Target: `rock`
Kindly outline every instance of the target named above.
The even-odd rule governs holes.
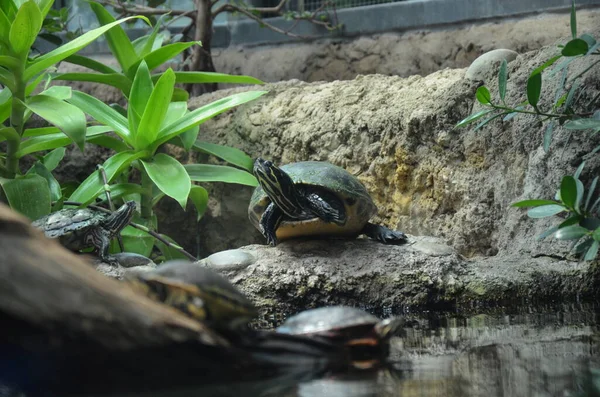
[[[122,267],[128,268],[142,266],[153,267],[157,267],[152,260],[142,255],[136,253],[126,252],[122,252],[114,254],[113,255]]]
[[[518,57],[518,53],[514,51],[506,49],[497,49],[488,52],[480,56],[474,60],[465,73],[465,77],[471,80],[485,80],[489,73],[504,60],[505,60],[509,63]]]
[[[406,308],[412,311],[419,308],[436,309],[459,307],[464,311],[485,305],[524,300],[531,304],[537,301],[545,303],[550,299],[557,301],[597,296],[600,283],[600,271],[589,262],[585,263],[542,257],[525,260],[520,256],[466,260],[444,244],[443,240],[430,237],[409,236],[411,243],[402,245],[386,245],[366,239],[346,240],[288,240],[275,247],[263,245],[253,245],[241,248],[245,252],[251,252],[257,261],[242,269],[221,271],[225,275],[260,307],[265,316],[277,317],[309,308],[339,304],[379,309],[387,307]]]
[[[256,260],[255,256],[250,252],[240,249],[233,249],[215,253],[206,258],[203,262],[204,265],[219,271],[242,270],[255,262]]]

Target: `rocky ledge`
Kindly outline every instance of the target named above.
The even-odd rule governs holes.
[[[350,240],[296,240],[284,242],[275,247],[263,245],[251,245],[214,254],[198,263],[213,268],[227,276],[268,315],[291,313],[309,307],[337,304],[345,304],[377,309],[393,308],[416,309],[439,309],[456,308],[481,310],[482,306],[505,304],[509,302],[520,304],[593,297],[599,293],[600,273],[594,264],[549,257],[525,258],[521,256],[495,258],[467,259],[458,254],[440,238],[411,236],[408,244],[391,246],[364,239]]]

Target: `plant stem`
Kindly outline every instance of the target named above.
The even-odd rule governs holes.
[[[25,94],[26,82],[23,81],[23,77],[25,62],[23,59],[18,68],[14,69],[13,73],[15,80],[15,92],[12,93],[12,107],[10,119],[10,124],[17,132],[20,138],[23,134],[25,106]],[[7,143],[7,155],[6,160],[7,178],[13,179],[19,170],[18,164],[19,162],[16,156],[20,146],[20,139],[10,140]]]
[[[150,220],[152,217],[152,191],[153,183],[151,179],[144,168],[140,166],[139,170],[141,174],[141,185],[145,192],[141,196],[141,215],[143,219]]]
[[[581,117],[590,116],[594,113],[574,114],[552,114],[540,112],[522,110],[499,105],[489,104],[495,109],[507,111],[511,113],[515,112],[517,113],[530,114],[542,116],[546,116],[549,118],[556,118],[567,117],[571,118],[574,116],[579,116]]]

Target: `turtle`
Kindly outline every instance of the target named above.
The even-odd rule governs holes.
[[[208,268],[186,260],[169,260],[151,271],[127,273],[126,278],[136,289],[155,300],[168,305],[182,312],[195,320],[206,323],[217,330],[239,330],[244,328],[258,313],[254,304],[223,276]]]
[[[259,158],[254,162],[253,172],[259,183],[252,195],[248,209],[248,214],[251,222],[263,235],[269,244],[274,246],[281,240],[304,236],[327,236],[356,237],[361,234],[383,243],[392,244],[407,242],[406,234],[368,221],[377,213],[377,208],[366,188],[357,178],[344,169],[327,162],[317,161],[305,161],[292,163],[278,167],[270,161]]]
[[[100,258],[103,262],[114,264],[119,262],[109,254],[110,240],[118,235],[131,221],[136,207],[135,201],[129,201],[112,213],[107,213],[100,210],[88,208],[75,208],[63,209],[40,218],[33,222],[33,226],[43,231],[47,238],[58,238],[62,245],[69,249],[76,251],[92,247],[96,249]]]
[[[329,306],[306,310],[289,318],[277,328],[276,332],[286,334],[308,336],[327,340],[342,344],[349,348],[354,359],[354,365],[363,368],[371,367],[375,359],[388,354],[389,350],[389,341],[392,336],[397,335],[400,329],[405,323],[401,318],[393,317],[383,320],[361,309],[348,306]]]

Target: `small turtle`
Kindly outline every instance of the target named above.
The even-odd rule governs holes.
[[[89,208],[71,209],[63,209],[43,217],[33,222],[33,226],[43,231],[48,238],[58,238],[62,245],[69,249],[76,251],[92,247],[96,249],[101,260],[107,263],[116,264],[117,260],[108,254],[111,239],[117,236],[131,221],[136,207],[135,201],[129,201],[111,214]]]
[[[354,365],[361,368],[368,368],[373,366],[377,359],[388,354],[389,350],[389,339],[397,334],[404,321],[398,318],[379,319],[375,316],[361,309],[345,306],[333,306],[307,310],[288,318],[276,331],[284,334],[311,336],[325,339],[343,344],[348,347],[355,358]]]
[[[144,293],[153,299],[173,307],[195,319],[209,324],[216,329],[227,330],[234,330],[242,328],[259,313],[251,301],[244,295],[224,277],[209,269],[185,260],[172,260],[160,265],[154,270],[147,272],[136,272],[127,274],[126,279]]]
[[[260,230],[270,244],[274,246],[280,240],[303,236],[337,236],[356,237],[361,234],[384,243],[402,243],[407,241],[406,235],[399,231],[395,231],[383,226],[369,223],[370,218],[376,214],[377,208],[365,187],[358,179],[345,170],[326,162],[310,161],[293,163],[278,167],[271,162],[258,158],[254,164],[254,174],[260,184],[253,193],[248,210],[249,218],[256,228]]]

